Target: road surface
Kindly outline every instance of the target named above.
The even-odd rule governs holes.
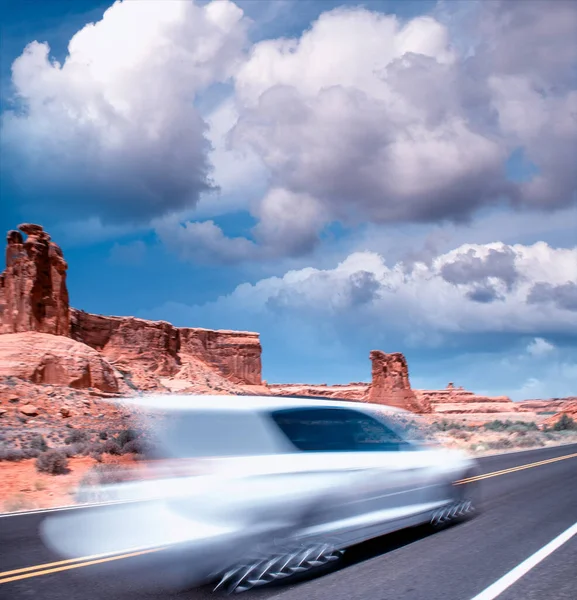
[[[425,528],[390,535],[352,549],[340,567],[324,575],[295,584],[263,588],[240,595],[246,600],[481,600],[575,600],[577,594],[577,444],[480,458],[481,472],[487,475],[482,481],[483,511],[477,518],[432,534]],[[142,588],[134,576],[125,576],[110,567],[122,563],[136,567],[141,555],[102,564],[70,563],[46,566],[62,560],[43,547],[37,532],[43,513],[0,517],[0,600],[19,600],[36,598],[44,600],[214,600],[220,596],[206,589],[175,593],[152,587]]]

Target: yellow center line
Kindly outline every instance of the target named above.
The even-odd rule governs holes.
[[[117,555],[99,559],[86,561],[86,557],[42,565],[35,567],[31,567],[19,570],[11,571],[0,573],[0,584],[11,582],[24,579],[63,571],[103,563],[157,552],[166,548],[164,547],[158,547],[145,550]],[[45,567],[72,562],[77,560],[77,564],[68,564],[65,566],[45,569]],[[7,576],[7,575],[19,572],[22,574]],[[22,573],[24,571],[33,571],[35,572]]]
[[[470,477],[456,481],[455,484],[459,485],[498,476],[515,472],[548,464],[577,457],[577,452],[572,454],[562,456],[527,464],[498,471]]]
[[[161,548],[153,548],[139,548],[126,549],[123,551],[116,551],[91,555],[82,557],[74,558],[38,565],[26,567],[4,572],[0,572],[0,579],[11,575],[48,568],[84,561],[89,561],[106,557],[110,557],[119,555],[124,556],[128,553],[145,551],[146,550],[156,550]]]
[[[105,553],[48,563],[4,572],[0,572],[0,584],[19,580],[68,570],[148,554],[164,550],[167,546],[163,546],[120,554],[114,553]],[[577,457],[577,453],[571,454],[544,460],[484,474],[455,481],[455,485],[459,485],[494,477]]]

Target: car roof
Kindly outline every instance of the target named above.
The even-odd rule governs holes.
[[[385,405],[351,401],[320,397],[286,396],[209,395],[151,394],[149,395],[121,399],[121,403],[131,405],[145,410],[162,411],[193,411],[254,412],[296,408],[348,408],[358,410],[376,410],[394,413],[408,413],[405,410]]]

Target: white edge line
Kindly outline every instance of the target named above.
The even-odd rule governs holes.
[[[4,513],[0,513],[0,518],[22,516],[47,513],[60,511],[81,509],[120,504],[143,502],[143,500],[119,500],[117,501],[107,501],[96,503],[71,505],[59,506],[42,509],[35,509],[19,511]]]
[[[570,527],[520,564],[473,598],[471,600],[492,600],[498,596],[551,554],[575,535],[577,534],[577,522]]]

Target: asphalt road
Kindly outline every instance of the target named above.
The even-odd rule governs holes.
[[[489,596],[480,595],[490,586],[510,573],[517,573],[520,565],[577,522],[577,457],[570,458],[499,474],[503,470],[577,453],[577,444],[484,458],[480,460],[481,472],[492,475],[482,480],[483,512],[473,520],[433,533],[424,528],[393,534],[352,549],[339,568],[321,576],[291,585],[281,585],[243,594],[242,598],[248,600],[400,600],[488,600]],[[128,558],[105,565],[87,566],[1,583],[7,571],[61,560],[43,547],[37,533],[42,514],[0,517],[0,599],[5,600],[39,599],[47,600],[215,600],[218,596],[207,590],[173,593],[154,587],[144,587],[132,576],[124,575],[117,567],[121,562],[136,567],[145,557]],[[548,555],[498,596],[499,600],[574,600],[577,596],[577,534]]]

